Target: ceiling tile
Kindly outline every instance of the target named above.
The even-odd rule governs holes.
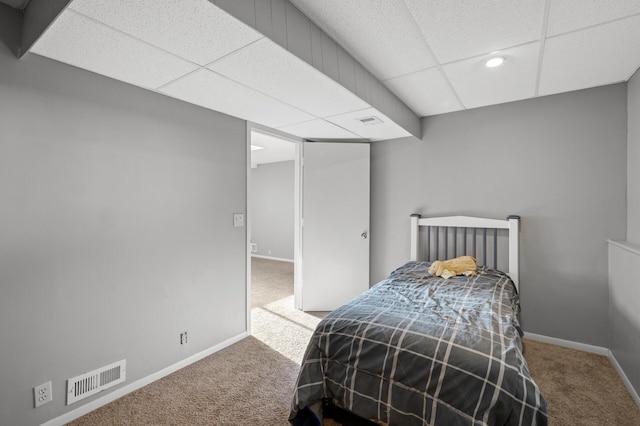
[[[317,119],[279,128],[278,130],[303,138],[315,140],[322,139],[360,139],[361,137],[347,130],[321,119]]]
[[[402,128],[386,116],[374,108],[368,108],[359,111],[355,111],[331,117],[325,118],[329,121],[362,137],[373,141],[393,139],[411,136],[412,135]],[[375,116],[383,122],[372,125],[365,125],[359,119],[366,118]]]
[[[206,69],[202,68],[161,88],[160,92],[188,102],[267,126],[276,128],[290,124],[313,119],[314,117],[237,83]]]
[[[342,0],[316,1],[312,0],[290,0],[333,39],[340,40],[340,45],[378,78],[382,80],[409,73],[434,66],[435,62],[425,45],[424,39],[401,1],[389,1],[353,0],[346,2]]]
[[[32,48],[31,52],[138,86],[154,89],[196,69],[196,65],[135,39],[67,9],[48,29]]]
[[[268,39],[262,39],[210,65],[208,68],[227,77],[303,110],[318,117],[322,117],[365,108],[369,105],[345,88],[316,69]]]
[[[549,38],[546,40],[541,73],[539,95],[545,95],[576,90],[625,81],[640,67],[640,15],[635,17],[566,34]]]
[[[500,51],[498,55],[505,58],[505,62],[498,68],[486,68],[485,63],[491,56],[481,56],[456,62],[442,66],[445,72],[466,108],[471,108],[514,101],[534,97],[535,93],[537,68],[540,43],[536,42],[525,45]]]
[[[640,13],[640,1],[636,0],[619,0],[613,1],[591,0],[553,0],[550,4],[547,32],[549,36],[567,32],[606,22]]]
[[[406,75],[385,81],[384,84],[401,99],[419,116],[425,116],[445,113],[460,110],[464,108],[459,101],[451,87],[439,69],[440,68],[433,68]]]
[[[201,65],[205,65],[250,43],[259,39],[263,36],[220,9],[208,0],[137,0],[133,2],[126,0],[75,0],[71,3],[70,8],[103,23],[163,49]]]
[[[513,1],[509,0],[472,1],[462,0],[404,0],[440,63],[445,63],[502,49],[534,41],[540,38],[543,13],[544,0]]]

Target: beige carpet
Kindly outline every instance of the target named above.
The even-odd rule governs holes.
[[[548,403],[548,412],[551,425],[570,425],[593,426],[611,425],[622,426],[640,426],[640,410],[627,390],[625,386],[607,357],[525,339],[524,344],[524,352],[530,372]]]
[[[71,423],[77,425],[286,425],[292,393],[300,361],[311,332],[323,314],[307,314],[293,309],[293,264],[253,258],[252,309],[252,336],[158,381],[125,396]],[[640,411],[629,394],[606,357],[527,340],[525,344],[525,354],[532,374],[548,402],[550,425],[640,425]],[[336,425],[335,421],[326,421],[325,426]]]
[[[252,260],[252,290],[251,294],[252,300],[252,308],[265,306],[278,300],[289,297],[293,294],[293,285],[294,263],[290,262],[286,262],[276,261],[254,257]]]

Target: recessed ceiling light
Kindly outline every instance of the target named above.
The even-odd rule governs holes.
[[[499,66],[503,64],[505,59],[502,57],[494,57],[486,61],[485,66],[489,68],[494,68]]]
[[[264,147],[262,147],[255,145],[251,145],[251,151],[254,151],[264,149]]]

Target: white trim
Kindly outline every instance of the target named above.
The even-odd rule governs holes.
[[[123,396],[141,388],[175,372],[229,346],[230,346],[249,336],[248,332],[243,332],[212,347],[202,351],[157,372],[131,383],[92,401],[60,416],[44,423],[40,426],[61,426],[103,406]]]
[[[251,335],[251,306],[252,308],[251,293],[252,278],[251,261],[252,229],[250,212],[252,211],[251,206],[251,177],[252,173],[251,164],[252,155],[251,153],[252,131],[252,125],[246,121],[246,153],[245,157],[246,165],[246,182],[245,205],[246,209],[245,214],[245,264],[245,299],[246,303],[245,310],[245,329],[247,334]]]
[[[615,246],[624,250],[640,256],[640,246],[626,242],[627,241],[616,241],[608,239],[609,240],[607,240],[609,244]]]
[[[271,260],[287,262],[294,263],[294,260],[292,259],[281,258],[277,257],[269,256],[258,255],[252,254],[251,257],[256,258],[266,259]]]
[[[507,220],[509,228],[509,269],[508,273],[515,285],[517,291],[519,292],[519,255],[519,247],[520,219],[517,217],[509,217]]]
[[[410,243],[410,261],[418,261],[419,241],[419,221],[420,215],[411,215],[410,219],[411,225],[410,223],[411,228]]]
[[[565,347],[595,354],[609,356],[609,349],[604,347],[591,345],[547,336],[526,332],[525,333],[524,338],[545,343],[553,344],[559,346]]]
[[[465,216],[450,216],[446,217],[427,217],[419,219],[419,226],[435,226],[458,227],[481,228],[486,228],[509,229],[510,225],[508,220],[491,219]]]
[[[302,207],[303,195],[302,197],[303,179],[303,156],[304,150],[303,143],[301,142],[295,144],[295,161],[294,192],[294,309],[302,310],[302,291],[303,286],[302,279],[302,270],[303,266],[302,251],[303,222]]]
[[[290,142],[296,143],[300,143],[303,139],[285,132],[269,127],[254,122],[246,121],[251,130],[258,132],[278,138],[283,139]]]
[[[609,358],[614,367],[618,373],[623,382],[627,388],[639,409],[640,409],[640,397],[636,391],[612,352],[609,349]]]

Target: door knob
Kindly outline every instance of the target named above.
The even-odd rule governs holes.
[[[363,239],[367,239],[368,236],[366,232],[364,232],[361,234],[361,238]]]

